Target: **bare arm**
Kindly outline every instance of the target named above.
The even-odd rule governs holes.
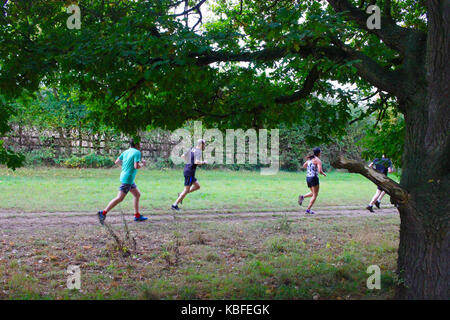
[[[116,165],[122,162],[118,157],[115,161],[115,163]]]
[[[303,163],[303,168],[307,168],[307,165],[308,161],[305,161],[304,165]]]
[[[324,176],[325,176],[327,175],[323,172],[322,167],[322,163],[320,159],[317,159],[317,164],[319,173],[323,175]]]
[[[373,168],[373,163],[372,161],[369,165],[369,168]]]
[[[145,166],[145,162],[146,164],[145,160],[142,160],[142,162],[135,162],[134,165],[135,169],[139,169]]]
[[[202,156],[202,153],[197,150],[196,149],[194,157],[195,161],[194,159],[194,164],[198,165],[202,165],[207,164],[207,161],[203,161],[201,160]]]

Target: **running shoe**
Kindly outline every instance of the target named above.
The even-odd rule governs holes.
[[[374,213],[373,207],[369,205],[369,206],[366,207],[366,209],[373,213]]]
[[[298,199],[298,204],[301,206],[304,199],[304,196],[302,195],[300,195]]]
[[[312,214],[310,215],[315,214],[315,212],[310,210],[306,210],[305,213],[306,214]]]
[[[139,217],[135,217],[134,220],[135,221],[141,222],[142,221],[148,220],[148,218],[141,215]]]
[[[170,207],[174,210],[178,211],[181,209],[177,206],[179,205],[173,205]]]
[[[377,200],[375,203],[376,206],[379,210],[380,208],[380,204],[381,202]]]
[[[98,214],[99,221],[101,225],[104,225],[104,221],[106,217],[103,213],[103,211],[98,211],[97,215]]]

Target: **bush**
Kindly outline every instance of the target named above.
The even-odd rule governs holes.
[[[53,149],[47,148],[42,148],[44,149],[39,149],[33,150],[30,152],[25,153],[25,164],[28,165],[38,165],[36,166],[45,165],[53,165],[56,163],[55,158],[55,153]]]
[[[158,157],[154,163],[153,162],[153,166],[157,169],[162,170],[160,169],[173,168],[174,166],[174,165],[170,158],[164,159],[166,158]]]
[[[114,166],[114,161],[111,157],[99,155],[92,153],[91,154],[81,157],[74,155],[68,158],[62,158],[58,159],[56,163],[62,166],[70,168],[108,168]]]
[[[69,168],[77,168],[84,167],[84,160],[82,157],[74,156],[69,157],[71,158],[66,159],[62,159],[61,164],[62,165]]]
[[[88,155],[83,157],[85,165],[90,168],[109,167],[110,167],[114,166],[115,162],[114,161],[111,157],[99,155],[92,153]]]

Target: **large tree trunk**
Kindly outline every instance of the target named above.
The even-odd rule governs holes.
[[[406,126],[405,147],[403,158],[403,172],[400,185],[409,192],[409,201],[399,207],[401,221],[398,266],[398,273],[401,283],[397,292],[397,298],[410,299],[449,299],[450,271],[449,266],[450,254],[449,250],[450,180],[450,105],[449,92],[450,74],[449,70],[450,52],[449,38],[450,24],[450,14],[449,1],[428,0],[428,31],[426,64],[427,78],[426,93],[422,94],[418,91],[404,106]]]
[[[399,209],[401,219],[400,236],[400,243],[398,253],[398,264],[397,271],[400,282],[397,292],[397,298],[402,299],[448,299],[449,272],[448,227],[448,223],[443,216],[448,215],[449,206],[441,207],[432,199],[421,204],[421,200],[426,198],[430,193],[416,196],[412,195],[412,205],[402,206]],[[442,192],[431,198],[437,198],[444,195],[448,190]]]
[[[434,146],[432,150],[424,144],[426,139],[428,123],[423,117],[424,105],[413,110],[409,105],[410,111],[406,116],[406,129],[405,150],[403,160],[403,171],[400,185],[408,191],[408,201],[398,206],[401,222],[397,272],[399,276],[400,283],[397,293],[397,298],[404,299],[449,299],[449,228],[448,224],[450,209],[449,195],[450,185],[448,167],[448,146],[443,141]],[[447,127],[446,138],[448,140],[449,131]],[[445,114],[440,115],[445,118]]]
[[[447,114],[439,114],[442,118],[447,119],[445,131],[435,131],[440,137],[434,137],[437,142],[431,148],[426,141],[430,123],[427,119],[427,109],[434,107],[427,103],[429,95],[418,93],[405,107],[408,111],[405,116],[406,124],[405,148],[403,156],[403,169],[400,185],[358,161],[345,159],[341,156],[334,159],[332,165],[337,168],[341,168],[363,175],[385,190],[391,197],[391,201],[397,205],[401,218],[397,271],[399,282],[396,298],[401,299],[449,299],[450,274],[449,263],[450,258],[449,243],[450,188],[449,157],[450,152],[449,141],[450,128]]]
[[[405,113],[405,143],[403,157],[403,170],[400,185],[379,176],[362,164],[340,157],[332,164],[336,167],[359,173],[365,176],[387,191],[391,198],[398,206],[401,221],[397,271],[400,280],[396,297],[402,299],[449,299],[450,271],[449,267],[450,253],[449,249],[450,183],[450,101],[449,97],[450,71],[450,37],[450,1],[428,0],[428,27],[425,68],[426,72],[426,82],[417,65],[411,64],[406,72],[411,75],[407,84],[409,94],[399,98],[400,109]]]
[[[408,299],[449,299],[450,272],[449,265],[450,254],[449,249],[449,221],[450,207],[449,196],[450,192],[449,157],[449,113],[446,109],[449,105],[449,101],[439,100],[447,103],[446,108],[431,97],[435,89],[430,81],[427,95],[423,105],[408,106],[409,112],[405,115],[406,123],[405,151],[403,160],[404,166],[401,182],[401,186],[409,191],[409,200],[406,204],[398,206],[401,220],[398,265],[398,273],[401,283],[396,297]],[[446,68],[443,64],[442,71]]]

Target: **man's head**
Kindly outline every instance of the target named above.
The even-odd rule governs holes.
[[[200,148],[198,149],[204,150],[205,148],[205,140],[203,139],[199,139],[197,142],[197,148]]]
[[[129,144],[130,142],[130,147],[133,148],[138,149],[139,151],[140,147],[140,143],[137,139],[133,138],[131,140],[130,138]]]

